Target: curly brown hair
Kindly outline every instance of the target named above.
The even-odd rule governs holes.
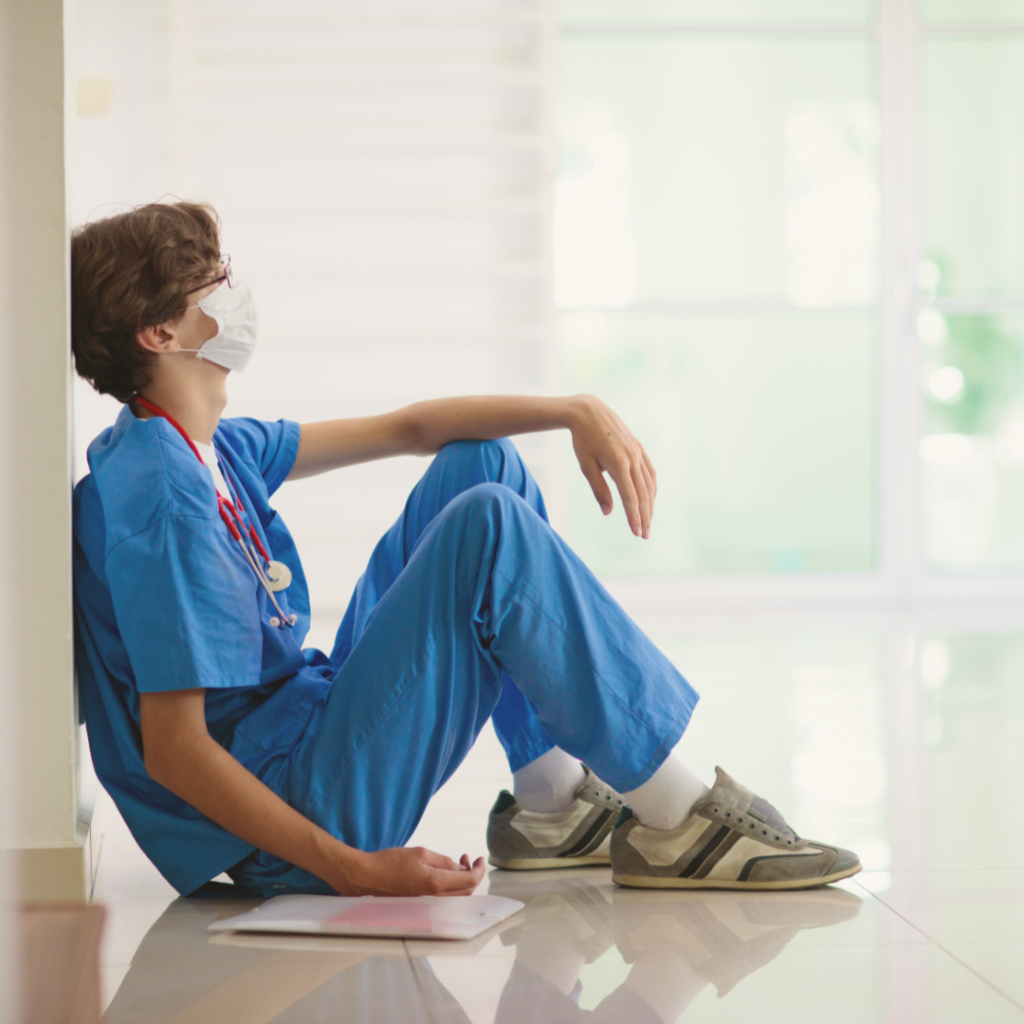
[[[188,292],[206,280],[220,258],[219,218],[213,207],[203,202],[152,203],[76,228],[71,239],[71,332],[76,371],[101,393],[108,393],[124,403],[147,385],[154,356],[139,345],[135,335],[145,328],[178,320],[186,311]]]

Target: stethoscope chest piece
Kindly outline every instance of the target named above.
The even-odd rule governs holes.
[[[277,592],[284,590],[292,583],[292,572],[285,563],[271,559],[268,564],[266,570],[266,575],[272,591]]]

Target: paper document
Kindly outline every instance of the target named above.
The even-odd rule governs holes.
[[[209,930],[382,937],[391,938],[443,939],[458,940],[471,939],[523,909],[524,903],[500,896],[412,897],[359,897],[283,895],[270,899],[246,913],[210,924]]]

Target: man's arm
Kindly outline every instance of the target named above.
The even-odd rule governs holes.
[[[344,895],[462,895],[472,893],[482,880],[485,869],[483,857],[472,864],[464,854],[459,865],[442,855],[420,848],[399,848],[367,853],[343,844],[288,805],[246,769],[208,734],[205,717],[205,689],[141,694],[140,715],[146,771],[159,783],[228,831],[256,847],[307,870]]]
[[[513,435],[563,428],[570,429],[577,459],[605,516],[612,512],[613,498],[604,474],[611,476],[621,496],[630,528],[638,536],[649,537],[657,486],[656,473],[643,447],[624,423],[606,404],[593,396],[583,395],[564,398],[513,396],[460,397],[421,402],[382,416],[335,420],[302,425],[297,458],[288,479],[293,480],[353,464],[401,455],[432,455],[452,440],[488,440]]]

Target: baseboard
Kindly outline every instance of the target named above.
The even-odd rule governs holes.
[[[88,840],[65,846],[6,850],[3,856],[14,880],[13,900],[19,903],[86,902],[89,895],[89,857]]]

